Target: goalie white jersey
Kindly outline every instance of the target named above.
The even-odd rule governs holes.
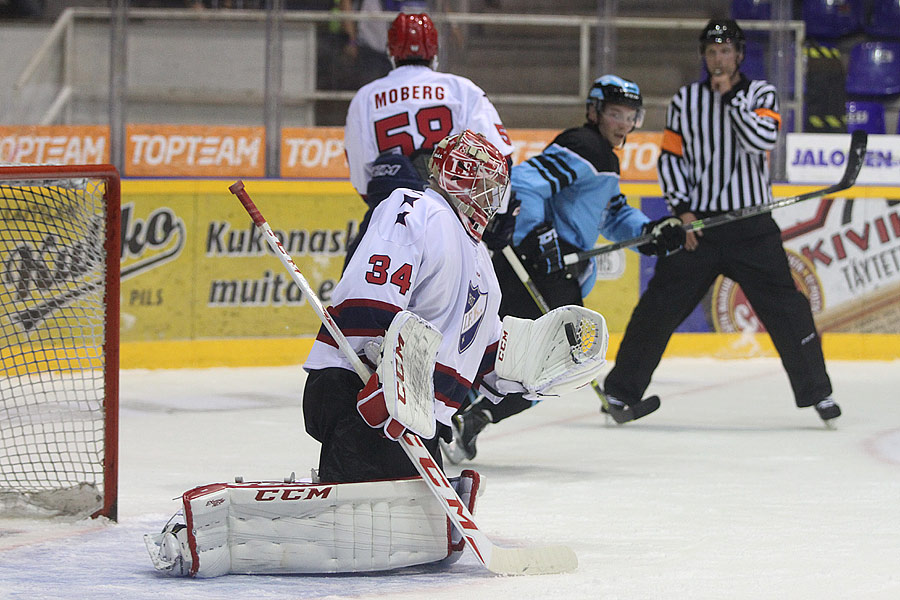
[[[468,79],[452,74],[437,72],[426,66],[416,65],[405,65],[392,70],[389,74],[362,87],[351,101],[346,120],[344,143],[352,184],[359,194],[365,195],[372,172],[372,163],[379,154],[393,149],[409,157],[414,151],[422,148],[429,149],[449,135],[459,133],[466,129],[481,133],[505,156],[509,156],[513,149],[505,129],[496,110],[481,88]]]
[[[335,289],[328,310],[357,353],[364,357],[367,344],[380,341],[397,312],[406,309],[427,320],[443,334],[434,375],[435,417],[440,423],[449,424],[469,388],[493,371],[501,324],[498,314],[500,290],[486,247],[474,241],[466,232],[456,213],[442,196],[430,188],[421,192],[399,187],[375,209],[370,225]],[[307,370],[340,367],[352,370],[352,366],[326,330],[322,327],[304,366]]]

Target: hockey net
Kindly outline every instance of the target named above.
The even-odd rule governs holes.
[[[118,174],[111,165],[23,166],[0,166],[0,339],[0,357],[3,369],[0,379],[0,516],[104,516],[116,520],[118,413],[119,243],[120,188]]]

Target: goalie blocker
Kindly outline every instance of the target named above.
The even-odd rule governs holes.
[[[208,484],[185,492],[182,497],[183,508],[166,524],[161,533],[143,536],[155,569],[174,576],[213,577],[228,574],[315,574],[378,571],[441,561],[456,562],[464,549],[464,541],[451,525],[441,506],[421,478],[343,484],[262,482]],[[450,481],[471,513],[480,489],[479,473],[465,469],[459,477]]]

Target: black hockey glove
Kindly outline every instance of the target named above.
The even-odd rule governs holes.
[[[520,211],[521,202],[512,191],[506,212],[495,215],[493,219],[489,222],[483,234],[482,238],[487,247],[492,251],[498,251],[511,244],[515,227],[516,217]]]
[[[682,248],[685,242],[686,234],[678,217],[668,216],[655,221],[647,222],[642,229],[642,233],[652,235],[651,241],[636,247],[641,253],[650,256],[663,256]]]
[[[543,223],[527,234],[518,248],[519,253],[535,273],[551,274],[560,271],[564,268],[560,246],[560,241],[556,231],[549,223]]]

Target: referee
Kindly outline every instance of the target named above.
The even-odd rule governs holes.
[[[797,407],[814,407],[826,424],[842,413],[831,397],[832,389],[808,300],[796,289],[781,241],[781,232],[769,212],[703,232],[688,232],[684,251],[657,259],[655,273],[632,314],[612,369],[603,385],[609,400],[631,405],[640,401],[675,329],[695,308],[720,273],[738,283],[769,333],[787,371]],[[708,71],[709,79],[681,87],[669,105],[658,168],[661,186],[670,209],[685,223],[772,200],[767,154],[776,144],[780,118],[776,89],[766,81],[749,79],[738,70],[744,55],[745,35],[734,20],[711,20],[700,35],[700,51]]]

